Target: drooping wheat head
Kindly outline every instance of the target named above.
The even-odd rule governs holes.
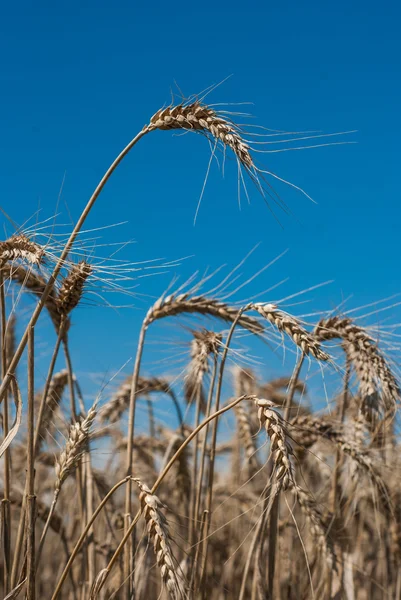
[[[55,486],[56,493],[60,490],[63,483],[70,473],[74,470],[86,448],[89,435],[90,429],[96,416],[96,404],[88,412],[85,418],[76,422],[71,425],[68,438],[62,452],[56,457],[55,470],[56,477]]]
[[[192,296],[186,292],[178,295],[172,294],[166,296],[162,296],[149,310],[144,322],[146,327],[158,319],[183,314],[199,314],[218,318],[226,322],[233,323],[238,314],[238,309],[216,299],[203,296]],[[247,315],[242,315],[238,321],[239,326],[255,334],[259,335],[263,333],[264,329],[263,325],[256,319]]]
[[[0,241],[0,268],[3,268],[4,264],[9,261],[21,260],[37,266],[44,262],[45,253],[44,249],[38,244],[32,241],[24,234],[17,234],[4,241]]]
[[[205,135],[217,145],[219,142],[231,149],[237,158],[240,164],[250,171],[254,169],[254,163],[251,155],[249,146],[242,137],[240,127],[226,117],[216,111],[212,108],[197,101],[190,104],[184,104],[162,108],[153,115],[150,121],[150,130],[154,129],[167,130],[181,129],[194,131]]]
[[[187,403],[191,404],[196,398],[198,392],[200,395],[200,407],[202,412],[206,413],[206,402],[203,390],[203,382],[205,375],[210,371],[209,356],[217,356],[221,347],[222,339],[222,335],[205,329],[193,331],[193,339],[191,343],[191,360],[184,379],[184,392]]]
[[[252,303],[249,308],[256,311],[273,325],[281,332],[285,332],[303,352],[307,355],[311,354],[316,359],[322,361],[328,361],[330,357],[327,353],[322,350],[318,341],[313,334],[309,333],[301,324],[298,319],[278,309],[276,305],[269,303]]]
[[[315,328],[315,336],[321,340],[331,340],[337,338],[342,340],[344,350],[355,370],[359,383],[359,391],[362,400],[360,408],[365,417],[373,426],[377,423],[377,419],[393,407],[400,397],[400,390],[398,382],[388,362],[382,354],[375,342],[365,329],[357,325],[348,317],[333,316],[327,319],[322,319]]]
[[[280,482],[283,489],[286,489],[294,477],[292,459],[293,451],[282,417],[275,409],[275,405],[267,399],[262,399],[255,397],[254,402],[258,410],[258,416],[260,423],[265,429],[271,443],[271,451],[274,455],[275,471],[276,479]]]
[[[171,544],[171,537],[168,528],[167,520],[162,511],[164,507],[158,496],[154,495],[148,487],[136,478],[135,480],[140,490],[140,501],[142,513],[146,522],[148,535],[153,544],[157,562],[161,572],[162,580],[170,596],[174,600],[180,600],[185,597],[184,590],[184,583],[183,578],[179,571],[178,565],[173,555]]]

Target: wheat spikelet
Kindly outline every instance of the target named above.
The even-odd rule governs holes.
[[[109,401],[102,408],[99,412],[99,419],[101,423],[108,421],[111,423],[117,422],[129,405],[132,380],[130,375],[123,384],[118,389]],[[144,378],[146,377],[138,377],[137,396],[144,395],[154,392],[158,392],[172,395],[171,384],[167,379],[156,377]]]
[[[73,309],[77,306],[82,296],[84,286],[88,278],[91,274],[93,270],[90,264],[84,261],[80,261],[80,262],[72,266],[69,272],[62,282],[58,294],[58,308],[60,313],[64,315],[69,315]]]
[[[7,261],[22,260],[34,265],[39,265],[43,262],[45,253],[43,248],[38,244],[31,241],[25,234],[17,234],[4,241],[0,241],[0,268],[2,268]]]
[[[188,371],[184,380],[184,388],[185,398],[188,404],[191,404],[198,392],[201,396],[200,408],[202,412],[206,413],[206,403],[203,391],[203,382],[204,376],[209,372],[209,355],[218,355],[222,340],[222,335],[203,329],[199,331],[193,331],[194,338],[191,343],[191,361],[188,367]]]
[[[237,125],[208,106],[197,101],[191,104],[185,105],[169,106],[158,111],[153,115],[150,121],[150,130],[155,129],[165,130],[182,129],[190,130],[202,133],[214,139],[216,143],[220,142],[232,150],[240,163],[248,170],[254,169],[254,165],[250,151],[249,145],[242,140],[240,128]]]
[[[310,354],[318,360],[323,361],[329,360],[329,355],[322,350],[318,341],[315,337],[304,329],[296,318],[278,309],[276,305],[268,303],[254,303],[250,305],[250,310],[255,310],[279,330],[285,332],[304,353],[308,355]]]
[[[68,374],[67,370],[63,370],[53,375],[46,398],[40,426],[40,430],[38,439],[42,441],[46,438],[49,427],[54,415],[55,411],[59,405],[65,388],[68,382]],[[42,394],[38,394],[37,400],[41,401]]]
[[[171,539],[168,529],[167,521],[162,511],[164,506],[157,496],[153,494],[149,488],[138,479],[134,479],[140,490],[140,498],[141,510],[146,522],[149,537],[153,542],[154,551],[156,556],[157,563],[160,569],[162,580],[170,596],[174,600],[178,600],[185,597],[183,579],[178,570],[173,554],[170,541]]]
[[[276,472],[276,479],[281,482],[283,488],[285,489],[293,479],[293,471],[292,458],[293,452],[292,447],[289,441],[282,417],[274,408],[273,403],[268,400],[254,397],[253,399],[258,409],[258,417],[261,425],[264,427],[271,442],[271,453],[275,452],[274,457]]]
[[[363,410],[368,419],[373,422],[383,407],[378,406],[379,385],[382,391],[382,399],[385,411],[400,398],[400,390],[397,380],[385,358],[381,354],[375,342],[362,327],[355,325],[351,319],[335,316],[330,318],[321,320],[315,328],[315,334],[318,339],[327,340],[338,338],[343,340],[344,349],[355,369],[359,382],[359,390],[363,400]]]
[[[68,476],[75,468],[80,459],[83,451],[85,450],[88,439],[90,429],[96,416],[96,404],[88,412],[87,416],[83,419],[72,424],[70,428],[69,435],[64,450],[56,457],[55,471],[56,475],[55,490],[57,493],[60,489],[62,484]]]
[[[216,299],[199,296],[191,296],[186,293],[177,295],[173,294],[161,297],[149,310],[144,322],[145,326],[150,325],[153,321],[170,316],[175,316],[186,313],[191,314],[195,313],[205,315],[212,316],[231,323],[235,320],[238,314],[238,309]],[[264,330],[263,326],[258,320],[243,314],[238,321],[238,325],[251,332],[257,334],[262,334]]]

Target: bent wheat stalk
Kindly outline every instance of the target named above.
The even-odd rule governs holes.
[[[32,315],[28,326],[10,364],[9,371],[3,380],[0,390],[0,403],[11,382],[10,372],[14,372],[26,346],[28,337],[28,328],[35,325],[46,302],[52,291],[57,278],[87,217],[107,182],[120,163],[135,145],[149,132],[159,129],[195,129],[206,134],[210,134],[215,138],[216,142],[221,141],[232,149],[240,161],[249,168],[253,163],[245,144],[242,140],[238,129],[234,124],[209,107],[195,102],[184,107],[180,105],[159,111],[152,117],[150,123],[144,126],[140,132],[133,138],[114,160],[107,170],[98,184],[78,220],[62,251],[54,269],[45,286],[41,297]]]
[[[90,429],[96,416],[96,402],[90,409],[86,417],[81,421],[76,422],[71,425],[69,435],[64,449],[56,459],[55,469],[56,479],[54,487],[54,493],[52,502],[48,517],[43,531],[41,537],[37,554],[37,565],[39,562],[45,539],[50,523],[52,517],[54,513],[61,489],[64,482],[72,471],[76,468],[85,449],[89,436]]]
[[[236,404],[246,399],[246,397],[240,397],[222,408],[208,417],[195,429],[191,433],[183,442],[181,446],[172,457],[158,477],[151,489],[151,493],[154,494],[164,479],[179,456],[193,439],[198,435],[198,433],[212,421],[236,406]],[[97,594],[99,593],[107,580],[112,569],[119,557],[131,535],[141,515],[141,510],[136,515],[115,551],[106,568],[102,573],[102,579],[97,588]],[[68,571],[65,570],[60,580],[56,590],[57,594],[53,595],[51,600],[56,600],[62,581],[64,581]]]

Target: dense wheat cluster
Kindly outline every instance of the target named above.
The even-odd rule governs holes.
[[[95,599],[176,600],[367,599],[401,598],[401,494],[396,419],[400,393],[395,359],[390,359],[378,335],[343,313],[317,316],[307,322],[265,297],[241,305],[195,288],[170,290],[143,310],[142,323],[133,366],[98,392],[95,403],[86,396],[78,379],[81,370],[69,345],[75,334],[74,317],[96,272],[89,260],[73,261],[79,230],[113,170],[142,136],[157,130],[194,130],[234,153],[240,167],[257,180],[251,147],[239,126],[199,100],[159,110],[110,167],[91,198],[65,246],[57,254],[20,231],[0,243],[1,384],[1,461],[0,598],[91,600]],[[174,332],[183,332],[182,319],[187,319],[184,368],[178,372],[151,373],[143,368],[143,353],[150,348],[148,337],[161,320],[168,323],[163,342],[172,344]],[[47,375],[38,377],[39,347],[37,325],[47,318],[52,326],[45,356]],[[244,338],[264,345],[264,357],[253,370],[245,353],[233,348]],[[271,372],[266,352],[286,350],[288,373],[265,378],[263,372]],[[335,381],[333,397],[325,397],[325,377]],[[310,375],[321,383],[319,392],[309,390]],[[102,325],[96,330],[101,351]],[[104,353],[112,352],[104,339]]]

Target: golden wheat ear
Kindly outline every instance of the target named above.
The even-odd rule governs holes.
[[[201,133],[212,139],[216,144],[220,142],[225,146],[231,149],[241,164],[248,169],[252,169],[254,165],[249,146],[241,136],[240,128],[233,122],[224,117],[209,106],[199,102],[195,102],[190,104],[184,105],[171,106],[161,109],[154,114],[149,122],[152,129],[169,130],[179,129],[190,130]]]

